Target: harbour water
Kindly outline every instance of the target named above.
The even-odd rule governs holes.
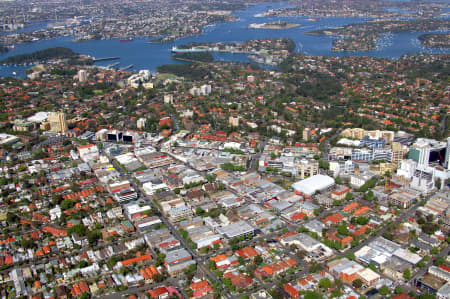
[[[433,53],[450,54],[450,49],[432,49],[421,46],[416,38],[424,32],[405,33],[388,35],[377,42],[377,49],[372,51],[346,52],[331,52],[332,42],[336,37],[311,35],[305,33],[313,30],[343,26],[352,23],[363,22],[368,19],[362,18],[338,17],[319,18],[313,22],[309,17],[258,17],[257,15],[263,13],[269,9],[277,9],[290,6],[285,2],[263,4],[252,6],[243,11],[235,13],[237,21],[217,24],[205,27],[201,35],[182,38],[171,43],[148,43],[154,37],[144,38],[136,38],[131,42],[121,42],[117,39],[73,42],[74,37],[62,37],[25,44],[16,45],[13,51],[0,55],[0,59],[13,55],[22,54],[57,46],[70,48],[76,52],[98,58],[116,56],[120,57],[118,68],[133,65],[131,70],[148,69],[154,72],[159,65],[174,63],[187,63],[170,59],[172,47],[191,42],[244,42],[251,39],[287,37],[292,39],[296,44],[296,52],[312,55],[339,56],[369,56],[391,58],[397,58],[404,54],[419,53]],[[299,24],[300,26],[288,29],[253,29],[247,28],[248,24],[273,22],[279,20]],[[250,62],[246,54],[213,53],[216,60],[229,61],[237,61]],[[13,71],[19,76],[24,76],[24,72],[29,66],[2,66],[0,68],[0,76],[11,76]],[[109,61],[97,62],[96,65],[106,66],[112,63]]]

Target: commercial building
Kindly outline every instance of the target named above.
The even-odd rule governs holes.
[[[16,136],[8,134],[0,133],[0,145],[13,144],[21,140],[20,139],[20,138]]]
[[[436,294],[436,298],[439,299],[450,299],[450,284],[448,281],[444,286],[440,288]]]
[[[380,275],[368,268],[366,268],[358,272],[358,277],[362,280],[363,284],[368,286],[371,287],[375,286],[376,284],[380,279]]]
[[[182,248],[182,249],[175,250],[168,252],[165,258],[165,265],[169,275],[173,276],[178,274],[182,272],[182,271],[190,266],[191,265],[196,263],[194,262],[196,261],[192,260],[192,257],[186,249]]]
[[[403,159],[404,153],[403,147],[400,143],[396,142],[393,142],[391,147],[392,149],[392,157],[391,162],[397,165]]]
[[[435,276],[448,282],[450,282],[450,268],[444,265],[439,266],[441,267],[433,266],[431,266],[427,272]]]
[[[333,205],[334,200],[331,198],[327,196],[323,195],[317,195],[316,198],[317,201],[320,205],[325,207],[328,208],[332,207]]]
[[[242,236],[250,235],[254,235],[255,229],[245,221],[241,221],[235,222],[231,224],[217,228],[218,233],[219,233],[230,239]]]
[[[357,139],[361,139],[366,135],[366,131],[364,129],[360,128],[348,128],[341,132],[340,136],[352,138]]]
[[[334,200],[341,200],[345,199],[346,196],[350,190],[350,188],[343,185],[338,185],[335,190],[331,193],[331,198]]]
[[[319,165],[318,161],[314,160],[300,159],[302,160],[295,160],[294,165],[294,166],[297,170],[297,176],[299,176],[301,180],[302,179],[313,176],[319,174]]]
[[[408,192],[396,192],[390,195],[389,196],[389,201],[393,204],[404,209],[408,208],[416,197],[415,195],[407,193]]]
[[[363,174],[355,174],[350,176],[350,184],[353,188],[357,189],[360,188],[367,182],[371,179],[375,177],[375,175],[371,173],[367,173]]]
[[[334,275],[338,277],[343,281],[350,284],[355,280],[359,278],[358,273],[364,269],[364,267],[355,262],[350,260],[346,258],[341,258],[343,259],[336,260],[329,263],[327,265],[328,270]]]
[[[382,148],[385,146],[386,142],[384,138],[379,137],[379,138],[366,135],[360,140],[360,144],[363,146],[366,146],[370,148]]]
[[[22,270],[23,269],[13,269],[10,273],[10,277],[13,282],[16,296],[25,296],[28,294],[28,290],[25,284],[23,275]]]
[[[354,149],[352,150],[351,159],[354,161],[370,162],[371,161],[392,161],[392,149],[386,148],[376,148],[368,149],[365,148],[361,149]]]
[[[329,164],[329,169],[332,173],[333,177],[336,177],[340,175],[350,175],[354,173],[355,169],[356,163],[350,160],[342,161],[344,160],[340,160],[338,161],[330,161]]]
[[[446,142],[437,141],[432,139],[423,138],[419,138],[410,148],[408,155],[408,158],[413,160],[417,162],[419,167],[426,167],[431,162],[437,161],[441,161],[442,157],[445,157],[447,144]]]
[[[308,229],[309,231],[317,233],[320,237],[321,236],[323,231],[326,227],[326,225],[318,220],[316,219],[314,219],[304,224],[304,227]]]
[[[415,171],[417,167],[417,162],[416,162],[413,160],[410,159],[406,159],[401,161],[396,173],[398,177],[399,175],[407,180],[410,180],[414,175]]]
[[[445,280],[435,276],[429,273],[427,273],[420,278],[416,280],[416,286],[423,290],[424,291],[431,294],[437,294],[438,291],[445,286],[446,282]]]
[[[159,190],[167,190],[168,188],[168,187],[164,182],[157,178],[152,177],[149,182],[147,182],[143,184],[143,188],[145,193],[148,195],[153,195]]]
[[[25,121],[20,119],[16,119],[14,122],[13,129],[13,131],[22,132],[29,132],[33,130],[35,126],[34,125],[33,123]]]
[[[149,205],[141,206],[137,205],[139,204],[131,204],[126,206],[125,207],[125,212],[129,219],[132,219],[141,216],[143,213],[151,210],[151,208]]]
[[[420,191],[424,193],[428,193],[432,191],[435,187],[434,173],[432,168],[427,167],[425,168],[420,169],[418,164],[418,168],[416,169],[411,181],[410,186],[413,189]]]
[[[308,178],[300,181],[293,184],[292,187],[295,193],[299,194],[309,198],[316,192],[325,190],[331,187],[335,184],[334,179],[328,176],[318,174],[320,175],[315,175]]]
[[[77,148],[78,154],[83,161],[86,162],[99,158],[99,150],[97,146],[93,144],[87,144],[89,145],[80,146]]]

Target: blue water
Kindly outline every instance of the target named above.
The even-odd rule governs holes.
[[[27,53],[51,47],[59,46],[71,48],[76,52],[99,58],[104,57],[117,56],[121,57],[119,67],[134,64],[134,70],[143,69],[156,70],[157,66],[170,63],[183,63],[170,58],[170,50],[173,46],[191,42],[244,42],[251,39],[285,37],[290,38],[296,42],[296,52],[312,55],[339,56],[368,56],[392,58],[396,58],[408,53],[450,53],[450,49],[431,49],[422,47],[416,37],[423,33],[404,33],[392,35],[379,41],[377,49],[372,51],[348,52],[331,52],[333,37],[308,35],[304,32],[320,29],[343,26],[350,23],[365,22],[366,18],[347,18],[338,17],[322,18],[317,21],[308,21],[308,17],[257,17],[253,15],[265,12],[269,9],[277,9],[290,6],[283,2],[257,5],[233,14],[239,19],[235,22],[221,23],[206,27],[201,35],[182,38],[172,43],[158,44],[151,44],[147,42],[155,38],[141,38],[135,39],[131,42],[121,42],[117,39],[111,40],[102,40],[78,42],[72,42],[73,37],[60,37],[33,43],[16,45],[16,49],[0,56],[0,59],[13,55]],[[301,24],[299,27],[283,30],[250,29],[246,27],[252,23],[274,22],[278,20]],[[216,60],[249,62],[247,56],[242,54],[213,53]],[[30,66],[0,66],[0,76],[11,76],[13,70],[19,76],[24,76],[24,70]],[[105,66],[117,61],[104,61],[96,65]]]

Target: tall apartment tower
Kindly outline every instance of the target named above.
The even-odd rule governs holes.
[[[79,70],[78,73],[78,78],[79,82],[83,82],[87,81],[87,71],[85,70]]]
[[[311,129],[307,127],[305,128],[304,129],[302,133],[302,138],[305,142],[306,141],[310,140],[311,136]]]
[[[450,137],[447,137],[447,141],[445,157],[445,161],[444,165],[449,171],[450,169]]]
[[[50,124],[50,131],[52,132],[65,134],[68,131],[67,122],[66,123],[65,113],[63,112],[50,112],[48,116],[48,120]]]
[[[419,158],[418,165],[427,167],[429,165],[430,149],[430,145],[428,144],[424,144],[426,145],[421,145],[415,148],[419,151]]]
[[[234,115],[229,117],[229,122],[230,126],[234,127],[238,127],[239,125],[239,116]]]

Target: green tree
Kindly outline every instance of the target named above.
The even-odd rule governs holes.
[[[369,223],[369,219],[367,217],[361,216],[357,218],[357,223],[360,225],[365,225]]]
[[[445,261],[444,257],[438,256],[434,261],[434,265],[437,266],[439,266],[445,263]]]
[[[12,223],[14,223],[19,220],[19,218],[16,214],[9,212],[7,212],[7,222],[11,224]]]
[[[348,252],[345,254],[346,258],[348,258],[350,260],[355,260],[356,258],[355,254],[352,252]]]
[[[439,249],[437,248],[432,248],[430,252],[432,255],[436,255],[439,254]]]
[[[325,278],[320,279],[319,284],[318,284],[321,289],[323,289],[327,290],[332,287],[332,283],[331,283],[330,279],[329,279],[325,277]]]
[[[411,271],[408,269],[406,269],[403,273],[404,278],[406,279],[410,279],[411,277]]]
[[[305,295],[304,294],[304,299],[321,299],[322,297],[319,293],[312,291],[307,291]]]
[[[254,262],[256,265],[260,265],[263,261],[262,257],[258,255],[254,258]]]
[[[70,209],[74,206],[74,202],[70,199],[66,198],[68,199],[64,199],[61,203],[61,208],[64,210]]]
[[[101,233],[99,231],[95,230],[94,230],[87,233],[87,237],[89,244],[96,244],[101,237]]]
[[[432,294],[424,293],[426,294],[421,294],[419,297],[419,299],[436,299],[436,296]]]
[[[378,290],[381,295],[384,296],[388,295],[390,292],[389,286],[388,288],[386,285],[384,285]]]
[[[196,215],[203,216],[205,213],[206,212],[202,209],[204,208],[198,207],[197,207],[195,211],[196,213]]]
[[[89,232],[88,231],[87,227],[82,224],[78,224],[69,228],[68,231],[71,234],[77,234],[79,236],[87,236],[85,235]]]
[[[362,287],[363,283],[361,279],[357,279],[352,282],[353,287],[358,288],[358,289]]]
[[[346,223],[344,223],[338,226],[338,233],[342,235],[348,235],[349,232],[347,227]]]

